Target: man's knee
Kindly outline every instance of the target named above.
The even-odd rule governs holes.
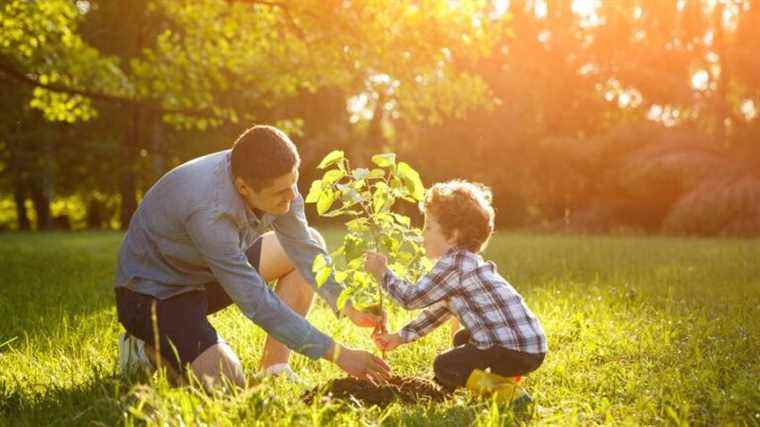
[[[314,239],[319,243],[322,248],[326,248],[326,242],[324,238],[319,231],[312,227],[309,227],[309,232],[312,238]]]
[[[218,343],[208,348],[191,363],[191,368],[196,377],[202,381],[208,387],[212,387],[217,385],[225,378],[232,383],[242,387],[245,383],[245,379],[242,366],[237,356],[226,343]]]

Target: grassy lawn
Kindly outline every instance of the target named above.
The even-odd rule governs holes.
[[[473,399],[463,391],[442,404],[392,405],[382,410],[338,402],[308,406],[298,399],[305,388],[275,380],[228,396],[210,396],[193,388],[171,389],[161,377],[146,380],[122,379],[116,373],[116,341],[121,329],[116,320],[111,286],[120,233],[82,233],[78,234],[0,234],[0,425],[162,424],[265,425],[460,425],[545,424],[639,424],[760,425],[760,241],[546,236],[501,233],[494,238],[486,254],[521,293],[542,322],[549,339],[550,353],[542,367],[527,379],[527,386],[538,405],[530,414],[514,414],[507,406]],[[253,373],[263,345],[264,334],[233,307],[214,316],[212,321],[240,356],[249,376]],[[433,356],[448,346],[448,325],[420,341],[389,354],[388,361],[398,374],[431,377]],[[368,333],[352,328],[347,320],[338,321],[319,303],[308,317],[317,327],[349,345],[371,349]],[[334,366],[294,355],[293,366],[312,386],[343,375]],[[392,327],[398,327],[412,314],[392,313]],[[327,239],[334,242],[338,235],[330,232]]]

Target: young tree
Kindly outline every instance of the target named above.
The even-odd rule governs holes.
[[[347,231],[343,238],[343,244],[331,253],[329,259],[321,256],[315,258],[313,268],[318,286],[323,284],[332,273],[336,281],[345,285],[346,289],[338,298],[338,307],[342,306],[349,298],[365,306],[376,304],[381,312],[383,308],[382,291],[374,278],[364,270],[364,253],[368,250],[382,251],[388,256],[390,268],[398,275],[412,282],[429,269],[429,263],[425,257],[420,230],[412,227],[409,217],[392,211],[398,199],[414,203],[420,202],[424,197],[424,187],[418,173],[406,162],[397,162],[394,153],[379,154],[372,157],[373,169],[360,168],[352,169],[343,152],[336,150],[324,157],[317,168],[327,169],[322,178],[313,182],[305,202],[315,204],[319,214],[327,217],[346,216],[350,218],[345,224]]]

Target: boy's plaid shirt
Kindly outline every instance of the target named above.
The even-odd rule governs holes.
[[[406,309],[427,308],[415,319],[400,330],[399,335],[406,342],[416,340],[430,332],[454,314],[471,334],[470,342],[478,348],[485,349],[496,345],[517,351],[529,353],[546,353],[548,349],[545,335],[537,318],[528,308],[519,294],[496,270],[495,264],[484,261],[482,257],[462,248],[454,248],[441,257],[432,270],[415,284],[405,283],[387,269],[382,279],[382,287]]]

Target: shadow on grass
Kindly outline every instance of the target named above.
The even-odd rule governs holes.
[[[4,319],[0,324],[0,343],[27,335],[33,341],[36,336],[51,336],[64,322],[76,329],[77,323],[92,313],[114,307],[113,276],[120,235],[113,233],[56,233],[34,234],[13,233],[0,236],[0,259],[4,259],[0,275],[0,318]]]
[[[128,388],[132,386],[120,377],[98,373],[92,380],[86,383],[69,387],[57,386],[49,386],[40,391],[23,391],[7,389],[4,383],[0,382],[0,425],[27,425],[31,426],[50,425],[118,425],[123,418],[123,413],[126,407],[125,398]]]

